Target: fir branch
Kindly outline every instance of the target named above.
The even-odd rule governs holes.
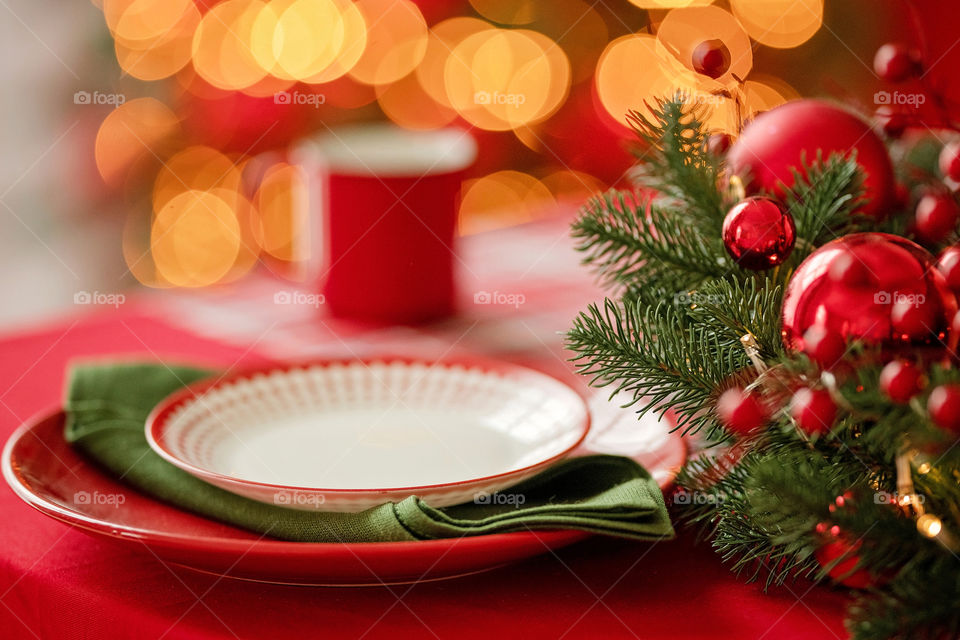
[[[726,340],[731,349],[741,349],[740,338],[750,332],[758,342],[763,360],[777,358],[784,354],[777,313],[781,306],[782,288],[771,279],[763,276],[742,283],[731,279],[715,280],[704,284],[693,296],[697,304],[691,313],[695,321]]]
[[[822,153],[818,151],[816,159],[809,165],[803,159],[801,168],[792,169],[793,185],[786,191],[785,202],[794,219],[796,226],[796,244],[790,263],[797,264],[818,246],[837,237],[857,222],[853,212],[864,203],[863,174],[856,161],[855,153],[844,155],[837,153],[831,154],[827,160],[823,160]]]
[[[574,360],[580,373],[591,378],[591,385],[612,387],[611,396],[624,390],[637,400],[643,399],[644,405],[639,411],[640,416],[651,410],[661,414],[670,408],[678,415],[678,428],[694,432],[704,427],[717,428],[711,408],[717,390],[728,377],[747,365],[747,358],[743,350],[731,350],[711,330],[691,324],[684,306],[665,301],[654,307],[648,307],[639,302],[618,302],[607,298],[602,306],[592,305],[577,318],[567,336],[567,345],[575,354]]]
[[[633,193],[612,190],[590,200],[582,209],[571,230],[578,250],[585,254],[584,263],[593,267],[607,284],[622,284],[636,289],[645,284],[655,284],[666,290],[680,291],[712,277],[723,277],[729,270],[722,248],[718,250],[719,238],[710,241],[680,221],[673,211],[657,206]]]
[[[705,123],[709,109],[679,93],[670,100],[657,99],[649,117],[638,111],[631,111],[626,117],[645,146],[638,154],[639,163],[635,170],[634,180],[679,203],[681,213],[690,221],[698,223],[706,233],[718,236],[726,212],[722,196],[717,187],[720,170],[720,161],[706,150],[708,132]]]

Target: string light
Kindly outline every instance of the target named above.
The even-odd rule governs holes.
[[[936,516],[932,514],[924,514],[917,519],[917,528],[920,533],[926,537],[931,538],[936,538],[942,532],[942,521]]]

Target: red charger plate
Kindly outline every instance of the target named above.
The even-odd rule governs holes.
[[[147,547],[162,561],[228,577],[273,583],[315,585],[384,585],[442,579],[488,570],[580,541],[591,534],[580,531],[532,531],[427,541],[387,543],[306,543],[277,541],[188,513],[147,497],[111,478],[76,452],[63,438],[64,414],[60,411],[42,414],[18,428],[4,447],[2,466],[5,479],[19,497],[44,514],[78,528],[87,533],[133,547]],[[672,434],[660,450],[651,453],[657,467],[668,465],[674,470],[683,460],[686,448],[678,435]]]

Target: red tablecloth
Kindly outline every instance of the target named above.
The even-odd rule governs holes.
[[[687,533],[672,542],[649,544],[594,538],[562,550],[484,574],[447,581],[386,588],[318,588],[275,586],[220,579],[165,565],[149,553],[124,550],[44,517],[4,489],[0,498],[0,638],[150,638],[493,638],[686,638],[785,639],[846,637],[842,624],[843,594],[799,583],[764,594],[759,586],[738,582],[706,544],[695,545]],[[568,326],[573,310],[597,294],[589,278],[581,274],[554,230],[544,233],[501,234],[497,240],[502,252],[492,253],[488,241],[474,240],[463,249],[471,269],[462,277],[466,309],[459,320],[422,330],[361,328],[316,316],[314,310],[264,304],[264,296],[279,284],[252,285],[228,295],[153,299],[56,323],[44,329],[0,340],[0,434],[4,439],[23,419],[59,403],[66,364],[75,359],[111,353],[135,354],[172,361],[253,364],[281,356],[368,352],[398,344],[418,351],[485,350],[573,379],[560,351],[559,331]],[[476,290],[524,293],[523,306],[469,305]],[[532,265],[505,264],[502,249],[512,241],[522,245]]]

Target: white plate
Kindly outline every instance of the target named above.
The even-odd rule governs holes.
[[[356,511],[417,494],[433,506],[447,506],[479,498],[528,478],[577,447],[589,431],[589,415],[582,399],[571,388],[540,372],[504,363],[462,359],[433,363],[404,359],[382,361],[328,361],[248,372],[225,379],[193,385],[164,400],[152,413],[145,430],[151,447],[169,462],[206,481],[249,498],[299,509],[325,511]]]

